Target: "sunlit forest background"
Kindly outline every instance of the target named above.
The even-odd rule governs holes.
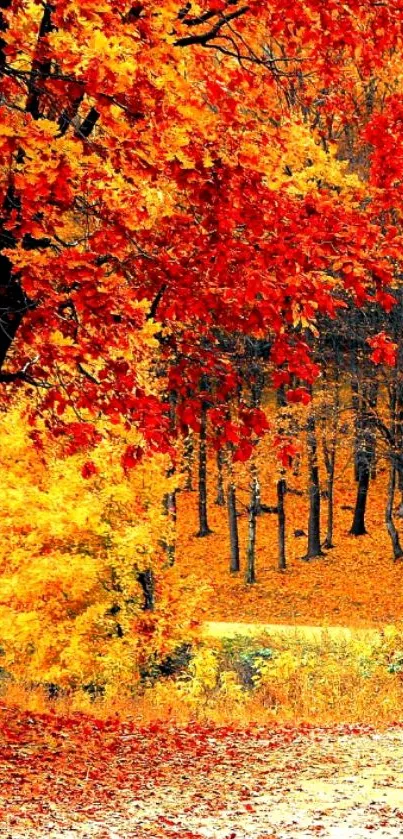
[[[127,8],[3,2],[1,16],[2,108],[1,329],[0,340],[2,507],[0,586],[0,644],[4,693],[88,702],[139,700],[149,691],[168,709],[180,699],[193,715],[222,704],[257,702],[263,713],[297,714],[299,701],[312,708],[324,666],[314,649],[308,678],[286,631],[277,642],[252,640],[272,627],[368,630],[361,652],[369,672],[365,682],[358,671],[339,683],[340,650],[333,670],[344,699],[323,699],[319,714],[355,701],[368,713],[365,697],[379,681],[381,696],[376,712],[386,716],[400,706],[401,526],[403,507],[402,180],[401,13],[373,2],[320,8],[313,2],[242,5],[233,1],[209,6],[146,3]],[[303,683],[280,702],[277,688],[283,652]],[[239,648],[224,645],[240,631]]]
[[[157,757],[174,779],[183,753],[188,780],[200,756],[194,795],[213,764],[207,804],[223,822],[170,821],[163,799],[132,836],[192,839],[224,837],[226,811],[219,792],[235,766],[234,787],[249,821],[225,836],[276,837],[275,825],[257,829],[241,766],[249,767],[255,797],[267,784],[261,743],[280,750],[291,774],[310,737],[331,764],[331,736],[339,761],[362,762],[371,743],[374,764],[381,763],[370,727],[388,727],[391,762],[399,743],[403,696],[403,0],[291,0],[212,0],[127,3],[123,0],[0,0],[0,737],[13,822],[0,794],[7,836],[51,836],[36,805],[46,797],[52,758],[60,760],[50,798],[60,818],[69,826],[68,796],[78,776],[75,805],[93,819],[98,798],[137,792],[139,814],[150,789],[170,786]],[[15,787],[26,761],[33,799],[17,816]],[[183,812],[198,809],[185,799]]]

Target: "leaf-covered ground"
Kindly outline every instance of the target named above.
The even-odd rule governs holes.
[[[277,516],[269,514],[259,515],[257,527],[256,585],[248,586],[244,581],[247,532],[248,476],[245,472],[238,488],[241,559],[241,574],[229,574],[229,545],[227,511],[213,502],[216,496],[216,469],[213,461],[209,468],[209,522],[212,532],[207,538],[197,538],[198,524],[197,493],[182,492],[178,494],[178,522],[177,565],[189,588],[189,597],[200,585],[200,580],[207,586],[197,611],[202,621],[237,621],[274,624],[343,625],[358,627],[374,627],[399,621],[403,612],[402,563],[392,561],[390,542],[385,526],[385,477],[382,471],[371,485],[366,519],[368,535],[359,538],[349,535],[355,502],[356,488],[350,466],[342,459],[335,486],[335,547],[323,556],[310,562],[301,561],[307,549],[307,536],[295,536],[296,532],[307,532],[308,512],[307,488],[308,480],[304,462],[299,477],[290,476],[290,486],[302,493],[299,497],[291,494],[286,499],[287,538],[286,547],[288,568],[284,574],[277,571],[278,540]],[[276,505],[275,484],[276,465],[273,456],[264,440],[260,452],[260,473],[263,501],[269,505]],[[326,531],[326,505],[323,501],[322,538]]]
[[[333,839],[361,839],[365,837],[399,837],[403,831],[403,785],[401,771],[403,728],[397,725],[379,733],[365,726],[324,728],[308,726],[267,728],[255,726],[246,730],[192,724],[182,729],[163,722],[143,728],[116,720],[105,722],[79,715],[63,718],[55,714],[33,715],[3,708],[0,713],[0,836],[10,839],[40,839],[62,837],[69,839],[206,839],[295,839],[318,836]]]

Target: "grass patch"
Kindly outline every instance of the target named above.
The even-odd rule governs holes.
[[[115,715],[145,725],[156,720],[166,720],[181,724],[194,719],[222,724],[248,725],[252,722],[272,724],[276,722],[313,722],[318,724],[352,722],[369,723],[380,726],[403,719],[403,628],[390,625],[378,633],[352,632],[348,635],[337,637],[326,629],[313,639],[296,629],[291,633],[263,633],[259,635],[240,635],[219,639],[205,639],[179,660],[180,669],[164,677],[148,679],[134,692],[120,686],[94,698],[83,690],[50,697],[45,687],[30,687],[14,681],[4,681],[1,689],[3,705],[11,705],[35,712],[46,712],[53,709],[63,714],[86,713],[102,718]]]

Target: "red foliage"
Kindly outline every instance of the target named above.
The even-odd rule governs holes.
[[[390,339],[384,331],[371,338],[370,337],[367,341],[372,350],[371,359],[375,364],[379,365],[383,364],[392,367],[396,365],[397,349],[397,344]]]
[[[233,774],[240,776],[233,789],[242,811],[250,813],[255,806],[250,782],[263,784],[268,755],[273,751],[293,753],[295,761],[308,745],[346,737],[369,734],[374,730],[368,725],[317,728],[307,723],[294,727],[290,725],[250,725],[244,728],[193,723],[179,727],[165,721],[152,723],[143,727],[119,721],[117,717],[101,720],[78,713],[66,717],[53,713],[34,713],[3,707],[0,712],[1,789],[0,802],[1,814],[11,829],[49,830],[49,819],[57,820],[57,828],[73,826],[76,819],[113,819],[117,813],[127,817],[133,802],[142,801],[151,787],[155,791],[169,789],[177,778],[179,785],[193,778],[196,807],[202,798],[204,807],[214,816],[218,802],[214,784],[215,773],[227,773],[229,790]],[[153,836],[170,837],[199,836],[187,831],[186,813],[180,821],[156,813],[157,823]],[[150,835],[136,820],[135,833],[125,834],[141,839]]]
[[[98,470],[95,464],[91,461],[87,461],[83,466],[81,470],[82,477],[87,479],[90,478],[98,473]]]

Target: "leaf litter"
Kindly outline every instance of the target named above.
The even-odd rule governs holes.
[[[396,839],[403,833],[403,779],[401,773],[403,741],[403,726],[396,725],[379,732],[369,726],[255,725],[244,728],[193,723],[183,726],[160,722],[143,727],[113,718],[103,722],[80,714],[63,717],[53,714],[30,714],[4,707],[0,712],[0,834],[5,839],[143,839],[298,839],[318,836],[327,839],[363,839],[369,837]]]

